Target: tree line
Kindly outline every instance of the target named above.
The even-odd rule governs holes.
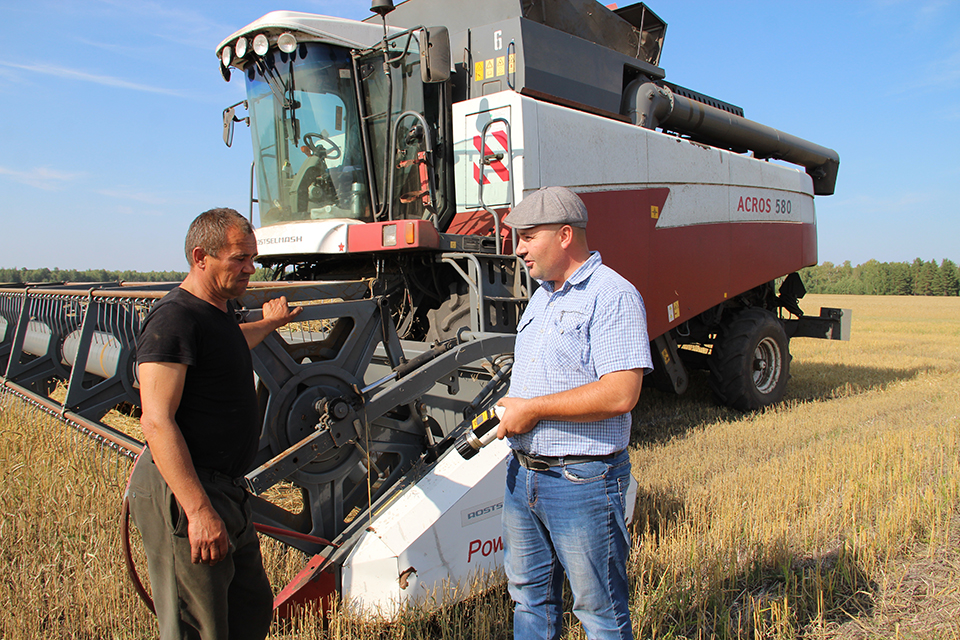
[[[839,266],[828,262],[802,269],[800,274],[808,293],[860,295],[911,295],[934,296],[960,296],[960,268],[952,261],[944,258],[938,266],[936,260],[924,261],[918,258],[911,263],[901,262],[888,263],[871,260],[854,268],[848,260]]]
[[[944,258],[938,266],[936,260],[924,261],[918,258],[912,263],[900,262],[889,263],[872,260],[854,267],[849,260],[838,266],[828,262],[802,269],[800,274],[808,293],[819,294],[959,296],[960,292],[960,268],[952,261]],[[187,276],[186,272],[168,271],[113,271],[101,269],[79,270],[9,268],[0,268],[0,283],[20,284],[28,283],[75,282],[180,282]],[[270,279],[267,270],[260,268],[252,279],[257,280]]]
[[[31,283],[78,282],[114,282],[118,281],[135,282],[163,282],[182,281],[186,276],[186,272],[166,271],[157,271],[143,272],[127,270],[123,271],[113,271],[101,269],[79,270],[70,269],[62,270],[58,268],[53,269],[45,268],[36,269],[16,268],[0,268],[0,283],[16,284]]]

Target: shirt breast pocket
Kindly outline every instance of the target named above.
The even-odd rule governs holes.
[[[560,311],[554,324],[553,331],[553,346],[550,350],[551,355],[550,362],[554,369],[568,371],[579,370],[586,361],[588,354],[588,342],[587,315],[577,310]]]

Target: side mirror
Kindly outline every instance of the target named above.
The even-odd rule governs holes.
[[[236,108],[241,105],[248,109],[246,101],[241,101],[223,110],[223,139],[227,147],[230,147],[232,144],[235,122],[245,122],[249,127],[250,121],[249,116],[245,118],[240,118],[235,115]]]
[[[235,109],[236,105],[224,109],[223,114],[223,139],[227,147],[231,147],[234,133]]]
[[[447,27],[440,27],[421,28],[420,35],[421,75],[423,83],[438,83],[447,81],[450,77],[451,60],[449,33]]]

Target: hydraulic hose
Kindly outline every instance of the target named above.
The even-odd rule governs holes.
[[[133,561],[131,549],[129,530],[129,500],[125,494],[122,505],[121,518],[121,539],[124,555],[125,564],[135,590],[151,612],[155,615],[156,614],[154,602],[146,590],[140,578]]]
[[[129,521],[130,517],[129,500],[129,490],[133,472],[140,457],[145,449],[141,449],[136,458],[125,488],[121,511],[121,541],[125,564],[135,590],[151,612],[156,615],[155,605],[139,577],[132,555],[130,539]]]
[[[156,615],[154,602],[142,582],[133,560],[131,547],[129,522],[130,518],[129,499],[128,500],[130,479],[133,471],[128,479],[121,510],[121,541],[126,568],[134,587],[135,591],[151,612]],[[264,524],[255,523],[255,529],[260,533],[274,537],[286,537],[326,546],[340,547],[338,545],[323,538]]]

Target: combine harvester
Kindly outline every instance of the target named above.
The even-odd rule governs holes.
[[[261,529],[308,554],[309,564],[277,599],[278,608],[339,592],[353,607],[390,616],[407,604],[434,604],[462,597],[468,590],[447,588],[502,564],[500,528],[506,444],[497,441],[466,461],[451,446],[475,416],[507,392],[517,321],[535,284],[512,252],[514,236],[499,220],[523,196],[545,185],[565,185],[579,193],[590,209],[590,247],[637,286],[645,300],[657,368],[646,383],[683,394],[691,368],[708,369],[719,401],[744,411],[780,401],[789,377],[790,337],[846,338],[850,313],[834,308],[806,317],[797,304],[804,291],[796,271],[818,261],[814,195],[832,195],[840,162],[836,152],[746,119],[739,108],[668,82],[659,61],[667,25],[642,3],[611,10],[592,0],[410,0],[394,8],[389,0],[375,0],[371,20],[360,22],[303,13],[272,12],[227,38],[217,49],[222,76],[246,82],[247,100],[224,110],[224,141],[230,145],[236,121],[249,124],[253,140],[258,228],[259,261],[272,271],[274,281],[253,286],[241,300],[246,316],[255,320],[264,299],[281,294],[306,306],[300,330],[274,334],[254,351],[263,428],[258,466],[247,475]],[[27,399],[122,452],[136,453],[141,443],[101,422],[117,404],[139,405],[135,360],[137,330],[151,304],[172,287],[101,284],[16,287],[0,290],[0,359],[4,390]],[[280,482],[298,489],[302,504],[292,508],[269,502],[263,494]],[[58,380],[67,382],[63,401],[48,397]]]

